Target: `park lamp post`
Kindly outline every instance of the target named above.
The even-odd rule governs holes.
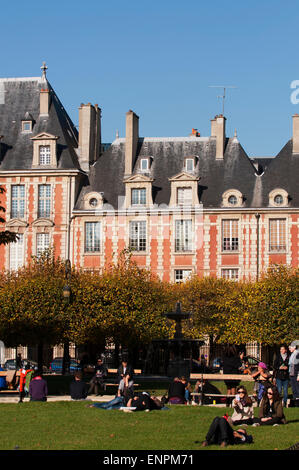
[[[71,273],[71,263],[69,259],[65,261],[65,277],[66,283],[62,290],[63,300],[64,303],[66,307],[70,304],[71,298],[71,289],[69,285]],[[70,364],[69,345],[69,341],[65,341],[64,344],[63,360],[62,365],[62,375],[68,374],[70,371]]]

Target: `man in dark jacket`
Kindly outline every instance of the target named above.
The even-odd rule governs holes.
[[[82,381],[82,373],[77,371],[74,375],[74,380],[71,382],[70,387],[70,394],[72,399],[75,400],[82,400],[86,398],[87,396],[87,387],[86,383]]]
[[[48,395],[47,382],[42,378],[42,374],[39,372],[37,372],[31,381],[29,385],[29,389],[30,401],[47,401],[47,393]]]
[[[106,391],[106,386],[105,381],[108,375],[108,371],[101,358],[98,358],[97,363],[95,367],[95,374],[92,378],[90,382],[90,387],[88,391],[89,394],[93,392],[94,389],[96,395],[100,394],[99,393],[99,390],[104,391],[102,390]]]

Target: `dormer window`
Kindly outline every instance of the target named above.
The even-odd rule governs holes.
[[[144,188],[137,188],[131,190],[131,205],[146,205],[146,189]]]
[[[39,165],[50,165],[51,163],[51,152],[50,145],[40,145],[39,148]]]
[[[143,171],[149,171],[149,159],[147,158],[142,158],[140,162],[140,170]]]
[[[228,189],[222,196],[222,203],[224,207],[241,207],[243,204],[243,196],[241,192],[235,189]]]
[[[181,187],[177,188],[177,205],[182,206],[188,206],[192,205],[192,188],[190,187]]]
[[[193,172],[194,170],[194,158],[186,158],[185,161],[185,170],[188,172]]]
[[[229,205],[230,205],[234,206],[238,204],[238,200],[236,196],[237,195],[232,195],[228,197],[228,201]]]
[[[46,166],[45,165],[53,167],[57,167],[57,141],[59,137],[51,134],[45,133],[41,133],[31,138],[33,142],[33,158],[32,167]]]
[[[32,132],[32,121],[22,121],[22,132]]]
[[[277,188],[270,192],[269,197],[269,205],[275,207],[280,207],[287,206],[289,201],[288,196],[288,194],[285,190],[280,188]]]

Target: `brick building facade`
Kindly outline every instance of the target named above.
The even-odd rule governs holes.
[[[298,186],[299,164],[299,115],[293,116],[293,136],[274,158],[248,157],[236,135],[227,138],[225,130],[226,117],[220,115],[211,120],[211,135],[203,138],[195,129],[188,137],[139,137],[139,118],[131,109],[126,115],[126,138],[117,137],[111,145],[103,145],[101,141],[101,110],[97,105],[81,104],[79,108],[79,130],[77,130],[47,79],[45,64],[42,68],[42,77],[0,79],[0,185],[6,189],[0,204],[6,208],[6,224],[1,228],[18,232],[19,242],[0,247],[0,269],[16,269],[49,246],[54,246],[56,256],[71,260],[72,265],[89,269],[99,269],[116,258],[123,249],[130,247],[137,264],[151,269],[164,280],[181,282],[191,274],[221,276],[232,279],[254,279],[272,263],[282,263],[298,267],[299,243],[299,195]]]

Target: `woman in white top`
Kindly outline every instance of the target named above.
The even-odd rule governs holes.
[[[232,404],[234,411],[230,421],[234,425],[240,425],[244,424],[249,425],[253,424],[254,413],[253,408],[253,404],[252,400],[248,395],[248,393],[245,387],[240,385],[237,389],[237,394]]]

